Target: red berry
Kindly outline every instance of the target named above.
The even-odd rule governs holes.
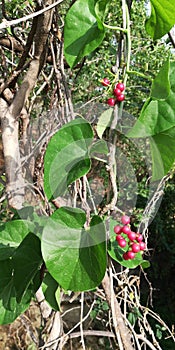
[[[117,96],[117,101],[120,102],[124,101],[125,99],[125,95],[121,93],[121,94]]]
[[[134,259],[135,257],[135,253],[132,251],[128,251],[127,253],[128,259]]]
[[[113,92],[116,97],[120,96],[122,93],[122,91],[118,88],[114,88]]]
[[[140,245],[136,243],[133,243],[132,246],[132,250],[134,253],[138,253],[140,250]]]
[[[122,233],[127,234],[128,234],[132,231],[131,230],[129,226],[124,226],[120,228]]]
[[[116,102],[117,101],[113,98],[109,98],[107,101],[107,104],[110,106],[114,106]]]
[[[114,227],[114,231],[117,235],[118,234],[121,232],[121,226],[117,225]]]
[[[138,241],[136,242],[140,242],[144,239],[143,238],[142,234],[137,234],[136,240]]]
[[[123,255],[124,260],[129,260],[129,258],[127,253],[126,251]]]
[[[129,240],[134,241],[136,238],[136,233],[132,231],[129,233],[128,232],[128,236]]]
[[[146,249],[146,244],[144,242],[140,242],[139,244],[140,248],[141,251],[142,249],[142,251]]]
[[[126,241],[123,237],[123,239],[120,239],[118,242],[119,246],[123,248],[124,247],[126,246]]]
[[[118,242],[123,239],[123,236],[119,234],[116,236],[116,239]]]
[[[126,215],[123,215],[121,219],[121,220],[124,226],[125,225],[126,225],[130,223],[130,217]]]
[[[101,82],[102,85],[105,86],[109,86],[110,84],[110,82],[108,78],[103,78],[103,80]]]
[[[116,88],[120,89],[121,92],[125,90],[125,87],[123,83],[117,83],[115,87]]]

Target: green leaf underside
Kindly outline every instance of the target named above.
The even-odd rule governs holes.
[[[159,39],[163,36],[168,33],[175,23],[175,14],[174,7],[175,5],[174,0],[150,0],[151,4],[151,14],[150,18],[147,19],[145,25],[147,33],[155,40]]]
[[[91,290],[100,284],[106,269],[106,241],[105,228],[102,220],[98,216],[94,216],[91,221],[91,225],[89,229],[85,231],[84,226],[86,219],[85,213],[81,209],[66,208],[61,207],[51,217],[43,232],[42,241],[42,252],[48,271],[53,277],[65,290],[80,291]]]
[[[49,200],[53,197],[55,198],[59,196],[64,194],[68,186],[74,181],[87,173],[90,169],[91,164],[88,153],[88,148],[92,141],[93,136],[93,132],[90,124],[81,118],[78,118],[65,125],[53,136],[48,145],[45,156],[44,161],[44,186],[45,192]]]
[[[170,81],[170,92],[165,100],[153,100],[149,98],[143,107],[142,111],[140,116],[133,127],[126,136],[136,138],[149,137],[151,147],[152,159],[152,181],[158,180],[164,176],[170,170],[173,165],[175,160],[174,143],[175,112],[175,82],[174,78],[175,74],[175,62],[170,62],[169,75],[167,69],[166,64],[162,67],[162,71],[159,76],[162,80],[166,82],[167,92],[169,91],[168,85]],[[165,93],[165,91],[161,95],[160,83],[160,78],[154,80],[152,90],[153,95],[155,96],[156,86],[160,92],[157,98]]]
[[[102,138],[104,132],[108,126],[110,126],[112,118],[113,110],[113,108],[108,108],[110,109],[105,110],[100,116],[98,121],[96,130],[99,138]]]
[[[99,46],[103,40],[105,34],[105,30],[99,16],[97,20],[97,17],[94,8],[95,3],[94,0],[77,0],[71,7],[66,16],[64,30],[64,52],[66,60],[70,67],[72,68],[85,56],[89,54],[95,50]]]

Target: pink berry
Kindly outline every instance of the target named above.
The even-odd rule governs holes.
[[[127,226],[124,226],[120,228],[122,233],[127,234],[129,234],[131,231],[130,227],[126,225]]]
[[[138,253],[140,250],[140,245],[136,243],[133,243],[132,246],[132,250],[134,253]]]
[[[125,99],[125,95],[121,93],[121,94],[117,96],[117,101],[120,102],[124,101]]]
[[[132,231],[128,233],[128,236],[129,240],[134,241],[136,238],[136,233]]]
[[[101,82],[102,85],[105,86],[109,86],[110,84],[110,82],[108,78],[103,78],[103,80]]]
[[[113,92],[116,97],[120,96],[122,92],[119,88],[114,88]]]
[[[121,83],[117,83],[115,87],[116,88],[120,89],[120,91],[124,91],[125,89],[125,88],[124,84],[120,82]]]
[[[128,251],[127,253],[128,259],[134,259],[135,257],[135,253],[132,251]]]
[[[126,240],[124,239],[120,239],[118,242],[119,246],[123,248],[126,246]]]
[[[137,242],[141,242],[143,239],[143,238],[142,234],[138,234],[138,232],[136,238]]]
[[[123,215],[121,219],[121,220],[124,226],[125,225],[126,225],[130,223],[130,217],[126,215]]]
[[[146,249],[146,244],[144,242],[140,242],[139,244],[140,248],[141,251],[142,249],[142,251]]]
[[[114,227],[114,231],[117,235],[118,234],[121,232],[121,226],[117,225]]]
[[[113,98],[109,98],[107,101],[107,104],[110,106],[114,106],[116,102],[117,101]]]

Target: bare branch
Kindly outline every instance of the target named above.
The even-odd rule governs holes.
[[[38,16],[42,14],[47,11],[51,10],[52,9],[56,6],[62,2],[63,2],[63,0],[59,0],[54,3],[46,7],[45,8],[35,12],[29,15],[22,17],[18,19],[8,21],[3,19],[2,22],[1,24],[0,22],[0,29],[4,29],[13,25],[15,25],[21,22],[23,22]]]

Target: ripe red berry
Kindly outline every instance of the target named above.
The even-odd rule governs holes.
[[[134,241],[136,238],[136,233],[132,231],[128,233],[128,236],[129,240]]]
[[[132,246],[132,250],[134,253],[138,253],[140,250],[140,245],[136,243],[133,243]]]
[[[123,255],[124,260],[129,260],[129,258],[127,253],[126,251]]]
[[[110,84],[110,82],[108,78],[103,78],[103,80],[101,82],[103,86],[109,86]]]
[[[122,233],[127,234],[129,234],[131,231],[130,227],[126,225],[127,226],[124,226],[120,228]]]
[[[118,88],[114,88],[113,92],[116,97],[120,96],[122,93],[122,91]]]
[[[123,239],[118,240],[118,243],[120,247],[124,248],[126,245],[126,241],[123,237]]]
[[[116,88],[120,89],[121,92],[125,90],[125,87],[123,83],[121,82],[119,83],[117,83],[115,87]]]
[[[126,215],[123,215],[121,219],[121,220],[123,224],[124,225],[128,225],[130,222],[130,217]]]
[[[127,253],[128,259],[134,259],[135,257],[135,253],[132,251],[128,251]]]
[[[144,242],[140,242],[139,244],[140,248],[141,251],[142,249],[142,251],[146,249],[146,244]]]
[[[117,225],[114,227],[114,231],[117,235],[118,234],[121,232],[121,226]]]
[[[114,106],[116,102],[117,101],[113,98],[109,98],[107,101],[107,104],[110,106]]]
[[[143,238],[142,234],[138,234],[137,232],[137,237],[136,238],[137,242],[141,242],[143,239]]]
[[[117,101],[120,102],[124,101],[125,99],[125,95],[121,93],[121,94],[117,96]]]
[[[123,239],[123,236],[119,234],[117,234],[116,237],[116,241],[118,241],[118,242]]]

